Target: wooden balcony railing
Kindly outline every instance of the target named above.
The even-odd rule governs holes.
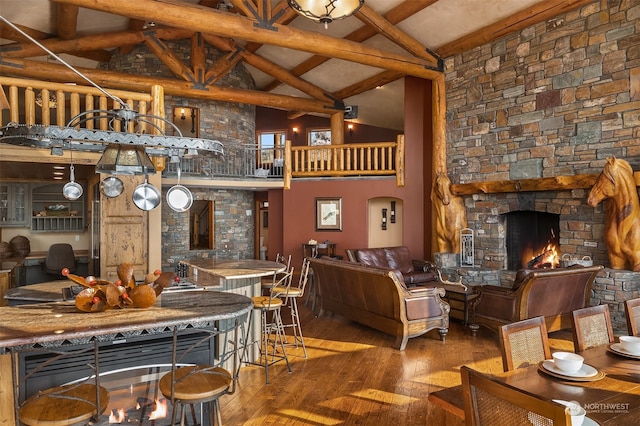
[[[285,146],[284,177],[284,188],[289,190],[292,177],[333,177],[356,176],[374,176],[395,175],[397,186],[404,187],[404,135],[399,135],[396,142],[362,143],[315,146],[292,146],[290,141],[286,141]]]
[[[120,105],[97,88],[90,86],[82,86],[34,80],[5,77],[0,77],[0,84],[7,93],[7,98],[9,105],[8,123],[3,113],[2,127],[11,122],[30,125],[38,124],[45,126],[53,125],[62,127],[67,125],[72,118],[81,113],[92,110],[120,109]],[[142,114],[149,114],[164,116],[164,89],[160,86],[153,86],[150,94],[115,90],[109,90],[109,93],[120,98],[132,109]],[[81,126],[89,129],[110,130],[107,118],[98,120],[88,120]],[[149,128],[143,123],[138,130],[153,134],[157,133],[156,129]],[[129,129],[120,129],[117,122],[113,122],[114,131],[134,131],[132,122]],[[158,119],[155,124],[164,130],[164,122]],[[92,118],[90,112],[86,118]]]

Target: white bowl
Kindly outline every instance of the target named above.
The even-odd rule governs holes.
[[[636,354],[640,354],[640,337],[632,336],[620,336],[619,339],[621,347],[626,351],[630,353]]]
[[[554,364],[561,370],[567,372],[577,372],[582,366],[584,361],[583,357],[577,354],[569,352],[554,352],[553,355]]]

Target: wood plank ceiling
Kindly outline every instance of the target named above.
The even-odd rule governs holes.
[[[359,105],[359,117],[355,122],[403,130],[403,76],[410,75],[432,80],[443,71],[443,59],[539,22],[551,20],[556,16],[591,2],[584,0],[370,0],[352,17],[331,23],[328,28],[296,14],[283,0],[3,0],[1,14],[104,87],[146,91],[155,82],[164,85],[166,94],[254,104],[287,110],[292,118],[306,113],[330,114],[348,105]],[[5,24],[0,23],[0,74],[21,77],[83,83],[78,77],[65,67],[42,55],[42,50]],[[126,52],[142,42],[175,74],[173,78],[154,78],[94,69],[97,62],[109,60],[115,48]],[[223,89],[215,83],[240,62],[246,67],[256,82],[256,90]],[[165,42],[179,39],[191,39],[192,52],[189,64],[176,57]],[[205,43],[228,53],[212,63],[204,57]]]

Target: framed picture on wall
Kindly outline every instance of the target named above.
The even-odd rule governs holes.
[[[342,230],[342,217],[341,198],[315,198],[316,208],[316,230],[319,231],[325,230],[340,231]]]
[[[331,145],[331,129],[310,129],[308,132],[308,145],[311,146],[327,145]]]

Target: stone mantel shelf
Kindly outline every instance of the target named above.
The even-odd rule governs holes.
[[[474,182],[452,185],[452,192],[457,195],[471,195],[479,193],[505,193],[516,192],[539,191],[550,191],[580,189],[590,189],[594,184],[599,175],[597,174],[584,174],[572,176],[560,176],[544,178],[537,178],[512,180]],[[640,186],[640,172],[635,172],[634,177],[637,186]]]
[[[70,344],[86,344],[95,339],[107,341],[132,335],[165,333],[176,325],[179,329],[209,327],[222,320],[237,318],[248,314],[252,306],[251,298],[238,294],[207,290],[195,290],[161,294],[154,305],[147,309],[114,309],[102,312],[87,313],[77,310],[74,301],[43,303],[6,307],[0,307],[0,353],[4,353],[9,348],[23,349],[35,346],[56,346]]]

